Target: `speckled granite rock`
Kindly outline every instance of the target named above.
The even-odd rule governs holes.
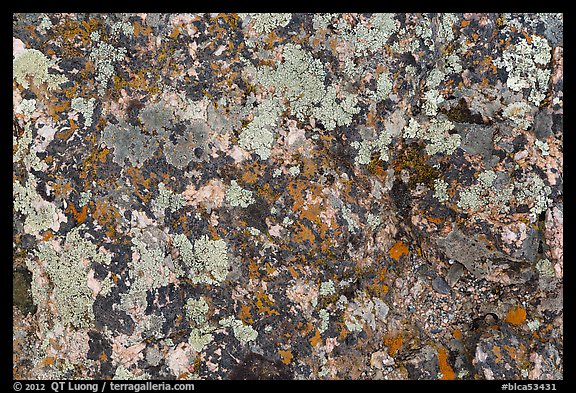
[[[13,254],[14,378],[27,379],[563,379],[563,16],[559,14],[445,14],[13,14]]]

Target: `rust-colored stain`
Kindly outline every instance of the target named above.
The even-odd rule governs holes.
[[[453,369],[449,364],[447,360],[447,351],[443,348],[438,348],[438,358],[439,370],[442,375],[441,380],[455,380],[455,373]]]
[[[515,307],[508,311],[505,321],[510,324],[515,325],[519,325],[525,322],[526,318],[526,311],[524,308],[517,306],[519,307]]]
[[[278,350],[278,354],[282,357],[282,362],[287,365],[292,361],[293,357],[293,355],[290,350]]]
[[[400,257],[403,255],[408,255],[409,251],[408,247],[401,241],[397,241],[394,245],[389,251],[389,253],[390,257],[397,261],[399,261]]]

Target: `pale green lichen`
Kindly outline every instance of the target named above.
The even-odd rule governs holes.
[[[546,258],[544,258],[539,260],[536,264],[536,268],[540,274],[541,275],[548,278],[553,278],[557,275],[556,274],[553,264]]]
[[[347,94],[340,100],[337,99],[336,87],[332,86],[328,86],[320,102],[320,106],[314,106],[311,112],[312,116],[320,120],[327,130],[331,130],[338,126],[349,125],[352,121],[353,115],[359,113],[360,109],[357,105],[358,100],[356,94]]]
[[[60,84],[67,82],[69,80],[63,75],[53,74],[48,72],[49,67],[52,65],[49,59],[41,52],[35,49],[25,49],[23,52],[19,53],[13,61],[13,77],[19,85],[25,88],[29,87],[29,77],[33,84],[40,87],[43,83],[47,84],[49,90],[54,90],[58,88]]]
[[[248,15],[250,15],[250,20],[249,24],[259,33],[267,34],[278,27],[283,27],[287,25],[290,21],[292,17],[292,13],[253,13],[249,14],[239,14],[240,18],[244,19]]]
[[[36,177],[30,172],[25,187],[19,181],[13,182],[13,208],[25,216],[24,225],[24,230],[29,233],[35,233],[49,229],[59,230],[58,212],[57,208],[51,203],[44,200],[36,191]]]
[[[256,82],[266,87],[274,87],[276,96],[284,98],[289,104],[291,113],[302,122],[309,116],[315,116],[328,129],[332,129],[336,126],[347,125],[351,124],[352,118],[359,110],[356,106],[357,98],[354,94],[344,95],[338,102],[335,86],[324,87],[325,72],[322,62],[318,59],[313,58],[311,54],[302,49],[300,45],[289,43],[283,47],[283,55],[284,61],[280,63],[274,68],[267,66],[258,67],[255,78]]]
[[[321,309],[319,312],[320,324],[318,328],[319,333],[322,333],[327,330],[329,322],[329,312],[325,309]]]
[[[82,207],[86,205],[90,200],[92,196],[91,191],[92,190],[89,190],[85,192],[81,192],[80,195],[78,202],[79,207]]]
[[[346,36],[347,41],[352,42],[355,46],[355,56],[366,56],[370,52],[375,52],[382,49],[392,35],[393,34],[398,31],[399,22],[398,24],[394,17],[394,14],[388,13],[375,13],[370,19],[368,24],[362,23],[358,23],[354,28],[353,32]]]
[[[430,155],[441,153],[452,154],[456,149],[460,147],[461,142],[461,138],[459,134],[448,134],[448,131],[452,130],[454,127],[453,123],[446,119],[441,120],[437,118],[433,118],[430,123],[427,130],[424,131],[422,137],[429,142],[426,146],[426,152]]]
[[[330,280],[323,282],[320,284],[319,293],[321,296],[328,296],[333,294],[336,293],[336,292],[333,280]]]
[[[355,233],[359,228],[354,217],[353,218],[352,213],[351,211],[347,206],[343,205],[341,207],[342,217],[346,222],[350,232]]]
[[[92,118],[95,104],[95,98],[90,98],[89,100],[79,97],[77,97],[71,100],[71,108],[82,114],[84,118],[84,123],[86,127],[91,127],[93,120]]]
[[[230,186],[226,191],[225,197],[227,202],[232,206],[236,207],[237,206],[244,208],[255,202],[251,191],[241,188],[238,184],[236,180],[232,180]]]
[[[243,344],[256,340],[258,332],[252,328],[252,326],[244,324],[241,320],[236,319],[232,316],[229,316],[220,320],[219,323],[224,327],[229,327],[233,329],[234,336]]]
[[[112,34],[117,34],[122,33],[127,36],[129,36],[133,35],[134,29],[133,25],[130,23],[126,21],[120,21],[115,23],[111,26],[111,30]]]
[[[273,127],[277,124],[282,109],[280,103],[275,99],[268,99],[261,102],[257,109],[255,117],[242,131],[239,137],[239,144],[242,148],[253,151],[257,154],[264,160],[270,158],[270,152],[275,140]]]
[[[174,193],[174,192],[166,188],[163,182],[158,183],[159,195],[154,201],[154,204],[156,208],[163,212],[167,208],[170,212],[174,212],[186,205],[186,200],[182,195]]]
[[[540,323],[537,319],[534,319],[527,322],[527,326],[530,330],[531,331],[537,331],[539,328],[541,324]]]
[[[541,213],[545,211],[552,201],[549,197],[551,190],[550,186],[546,185],[542,179],[537,174],[532,174],[529,179],[516,185],[517,192],[516,195],[517,200],[521,203],[531,204],[530,209],[530,213],[532,221],[535,221]]]
[[[107,88],[109,82],[115,72],[115,63],[123,60],[127,52],[126,48],[122,47],[115,47],[109,43],[98,40],[96,40],[97,45],[93,47],[90,57],[94,63],[96,71],[95,79],[97,83],[97,89],[99,94],[103,96]]]
[[[139,129],[120,118],[118,124],[108,123],[101,134],[102,141],[109,148],[114,150],[113,161],[121,166],[125,166],[125,159],[128,159],[134,166],[139,167],[147,160],[151,158],[158,145],[156,138],[150,137],[142,133]]]
[[[505,68],[508,73],[506,84],[511,90],[519,92],[529,88],[528,100],[535,105],[539,105],[545,97],[548,86],[548,82],[551,75],[551,70],[543,67],[547,67],[550,62],[552,49],[549,45],[546,39],[536,35],[532,35],[529,40],[525,39],[521,39],[517,44],[513,44],[503,52],[502,57],[494,60],[494,64],[500,68]]]
[[[296,166],[291,166],[293,167],[288,168],[288,173],[294,177],[299,175],[300,173],[300,168],[297,164]]]
[[[15,109],[16,113],[20,113],[26,116],[26,117],[30,117],[35,110],[36,108],[36,102],[38,102],[34,99],[23,99],[20,103]]]
[[[527,130],[532,124],[532,122],[527,115],[531,112],[532,108],[526,103],[522,101],[511,103],[504,108],[502,115],[507,118],[511,119],[516,126],[523,130]]]
[[[446,202],[448,199],[447,189],[448,185],[443,179],[435,179],[434,182],[434,197],[440,202]]]
[[[149,374],[144,372],[140,375],[136,375],[127,369],[122,365],[119,365],[116,369],[114,375],[112,379],[115,380],[146,380],[150,379],[150,375]]]
[[[549,146],[547,142],[543,142],[537,139],[536,141],[535,139],[535,145],[541,152],[542,156],[547,156],[550,154],[549,150]]]
[[[380,216],[375,214],[369,213],[367,213],[366,217],[366,221],[369,227],[373,230],[375,230],[382,222],[382,220]]]
[[[132,246],[133,258],[128,262],[130,283],[130,288],[129,292],[121,295],[121,308],[126,311],[134,307],[144,309],[147,307],[147,291],[164,286],[168,285],[170,281],[170,271],[164,262],[166,252],[160,247],[154,245],[150,240],[150,236],[135,227],[131,232],[132,236]]]
[[[385,162],[389,161],[388,148],[392,141],[392,137],[388,130],[389,129],[383,129],[375,140],[371,140],[353,141],[351,145],[357,149],[358,149],[357,155],[355,158],[355,163],[362,165],[368,165],[372,160],[372,155],[374,151],[379,152],[379,159]]]
[[[403,132],[403,137],[408,139],[412,139],[417,138],[420,133],[420,126],[418,122],[418,121],[413,118],[410,118],[406,126],[404,127]]]
[[[215,329],[208,325],[207,315],[209,310],[208,303],[202,298],[197,299],[189,299],[185,306],[185,313],[191,323],[192,329],[188,341],[193,350],[200,353],[209,343],[213,341],[213,335],[210,333]]]
[[[66,236],[62,249],[58,251],[48,245],[41,245],[39,250],[35,253],[38,258],[46,264],[46,271],[54,287],[53,294],[59,311],[58,317],[64,325],[70,325],[77,328],[85,328],[91,326],[94,320],[92,309],[93,301],[92,292],[88,286],[88,274],[89,264],[85,265],[83,261],[102,264],[109,264],[112,259],[109,255],[99,252],[96,245],[81,237],[80,232],[81,226],[70,231]]]
[[[383,73],[378,76],[376,83],[376,91],[372,95],[376,102],[382,101],[388,97],[392,91],[393,83],[389,76]]]
[[[38,31],[42,34],[46,33],[46,31],[51,29],[53,26],[52,22],[49,17],[45,14],[43,14],[39,24],[38,27]]]
[[[218,285],[225,280],[229,270],[229,261],[226,242],[222,239],[218,240],[210,240],[206,234],[195,241],[193,246],[185,235],[179,234],[174,236],[173,243],[180,253],[180,257],[183,267],[189,275],[190,280],[195,284],[202,283],[213,285]]]

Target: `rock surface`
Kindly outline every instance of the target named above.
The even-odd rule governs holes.
[[[13,377],[23,379],[563,379],[563,14],[13,14],[13,327]]]

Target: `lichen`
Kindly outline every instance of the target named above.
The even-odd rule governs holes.
[[[547,142],[543,142],[537,139],[536,141],[535,139],[535,146],[541,151],[541,155],[544,156],[548,156],[549,154],[549,146]]]
[[[506,69],[508,76],[506,83],[507,87],[514,91],[519,92],[528,89],[529,91],[528,100],[535,105],[539,105],[545,97],[548,86],[548,81],[551,75],[551,70],[543,67],[547,67],[551,59],[551,48],[546,39],[536,35],[532,35],[529,39],[522,39],[503,52],[502,56],[493,61],[497,67]]]
[[[78,202],[79,207],[82,207],[86,205],[90,200],[92,196],[91,191],[92,190],[89,190],[85,192],[81,192],[80,195]]]
[[[127,52],[126,48],[122,47],[116,47],[104,41],[97,40],[95,45],[90,53],[90,57],[94,63],[96,71],[95,79],[97,83],[97,89],[99,94],[103,96],[107,88],[109,82],[115,72],[115,64],[123,59]]]
[[[170,212],[174,212],[186,205],[186,200],[182,195],[174,193],[174,192],[166,188],[163,182],[158,183],[159,195],[154,201],[155,207],[163,212],[167,208]]]
[[[35,110],[36,108],[36,102],[38,102],[34,99],[22,99],[22,100],[19,105],[15,108],[16,113],[20,113],[27,117],[30,117]]]
[[[36,177],[30,172],[25,187],[19,181],[13,182],[13,208],[25,216],[24,223],[24,229],[29,233],[36,233],[48,229],[59,230],[59,219],[58,211],[53,204],[43,199],[36,191]]]
[[[346,222],[350,232],[355,233],[359,228],[354,218],[351,214],[353,213],[351,211],[347,206],[343,205],[341,207],[342,217]]]
[[[243,208],[247,207],[251,204],[255,202],[251,191],[241,188],[238,184],[236,180],[232,180],[230,186],[226,191],[225,197],[227,202],[232,206],[236,207],[239,206]]]
[[[25,88],[29,87],[29,77],[33,84],[39,87],[45,82],[50,90],[58,89],[60,84],[67,82],[68,79],[63,75],[49,73],[48,70],[51,65],[50,61],[41,51],[34,49],[25,49],[24,51],[17,55],[13,62],[13,76],[18,84]]]
[[[446,202],[448,199],[447,189],[448,185],[443,179],[435,179],[434,182],[434,197],[440,202]]]
[[[273,128],[279,120],[279,115],[281,111],[281,107],[279,103],[276,99],[267,99],[260,103],[258,107],[254,118],[242,131],[239,137],[239,144],[242,148],[253,151],[257,154],[264,160],[270,158],[270,151],[274,143],[275,139]]]
[[[235,337],[244,345],[251,341],[257,340],[258,332],[252,328],[252,326],[244,324],[241,320],[236,319],[232,316],[224,318],[219,321],[220,325],[224,327],[228,327],[232,328]]]
[[[174,237],[173,242],[180,254],[180,259],[182,267],[189,275],[190,280],[195,284],[202,283],[213,285],[218,285],[225,280],[229,270],[229,261],[226,242],[222,239],[218,240],[210,240],[206,234],[195,241],[193,246],[189,239],[185,235],[179,234]]]
[[[511,119],[516,126],[523,130],[527,130],[532,125],[532,121],[530,119],[527,115],[531,112],[532,108],[525,102],[520,101],[511,103],[505,107],[502,113],[504,117]]]
[[[84,123],[86,127],[91,127],[93,120],[92,118],[95,104],[95,98],[90,98],[89,100],[79,97],[77,97],[71,100],[71,108],[82,114],[84,118]]]
[[[46,264],[46,271],[54,287],[53,295],[59,311],[58,317],[64,325],[70,325],[77,328],[85,328],[92,325],[94,318],[92,307],[94,301],[91,291],[88,286],[88,270],[90,265],[85,266],[84,261],[106,265],[110,263],[111,257],[98,251],[97,246],[80,236],[82,226],[73,229],[67,234],[61,250],[59,251],[47,245],[42,245],[35,255]]]
[[[197,299],[189,299],[185,306],[185,313],[191,323],[192,329],[188,341],[193,350],[200,353],[209,343],[213,341],[213,336],[211,333],[214,329],[208,323],[207,316],[209,309],[207,302],[202,298]]]
[[[293,176],[298,176],[300,173],[300,167],[297,165],[289,168],[288,169],[289,174]]]
[[[141,132],[138,128],[128,123],[121,118],[117,124],[108,123],[101,134],[102,142],[109,148],[114,150],[113,161],[123,167],[125,164],[125,159],[127,159],[135,166],[140,167],[146,160],[151,158],[157,147],[158,143],[155,138],[149,137]]]
[[[553,264],[546,258],[541,258],[536,264],[536,268],[540,274],[541,275],[548,278],[553,278],[557,275],[556,274]]]
[[[321,309],[318,314],[320,319],[320,325],[318,326],[318,330],[321,334],[322,333],[328,328],[329,320],[329,312],[325,309]]]
[[[532,222],[536,221],[539,215],[546,210],[552,201],[549,197],[551,193],[551,187],[545,184],[543,180],[537,174],[532,174],[526,181],[519,183],[515,187],[517,191],[515,195],[518,203],[525,203],[530,205],[530,215]]]
[[[115,373],[112,379],[115,380],[146,380],[150,379],[150,375],[148,373],[144,372],[140,375],[136,375],[127,369],[122,365],[118,365],[117,369],[116,367]]]
[[[130,288],[129,292],[121,295],[121,308],[127,312],[134,307],[144,309],[147,307],[147,291],[167,285],[170,279],[170,271],[164,262],[166,252],[162,247],[156,246],[149,240],[150,236],[145,234],[142,230],[135,228],[131,231],[132,237],[132,246],[133,258],[128,262],[130,283]]]
[[[238,14],[243,19],[248,15],[250,15],[250,20],[249,24],[259,33],[267,34],[278,27],[283,27],[287,25],[290,21],[292,17],[292,13],[253,13],[249,14]]]
[[[323,282],[320,285],[319,294],[322,296],[328,296],[333,294],[336,292],[335,289],[334,283],[331,279],[327,281]]]

